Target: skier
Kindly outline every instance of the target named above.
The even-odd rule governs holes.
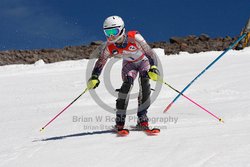
[[[150,96],[151,90],[150,86],[149,79],[156,81],[159,75],[159,71],[157,67],[157,55],[150,47],[146,42],[142,36],[138,31],[128,31],[126,34],[124,23],[121,17],[117,16],[111,16],[106,18],[103,24],[103,28],[107,41],[105,45],[100,53],[98,60],[97,60],[93,69],[91,78],[88,81],[87,85],[88,89],[94,89],[98,86],[100,82],[98,78],[101,72],[109,57],[118,57],[123,59],[122,72],[122,78],[123,82],[118,92],[118,98],[116,101],[116,126],[117,131],[125,131],[130,132],[126,129],[124,129],[126,115],[126,111],[129,99],[129,95],[134,83],[134,81],[139,72],[139,78],[140,90],[138,100],[138,110],[137,114],[138,118],[137,128],[148,129],[148,122],[147,111],[150,105]]]

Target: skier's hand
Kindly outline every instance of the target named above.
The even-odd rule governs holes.
[[[157,70],[157,66],[151,66],[150,70],[148,71],[148,75],[150,79],[154,80],[152,81],[156,81],[160,78],[160,74],[158,68]]]
[[[98,86],[100,82],[98,78],[99,77],[95,75],[91,75],[93,76],[88,80],[87,87],[90,91],[90,89],[95,89],[97,86],[98,88]]]

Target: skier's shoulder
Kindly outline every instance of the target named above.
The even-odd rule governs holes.
[[[132,31],[128,31],[127,34],[128,38],[131,38],[135,40],[136,41],[143,41],[144,40],[143,36],[139,33],[139,31],[134,30]]]
[[[135,38],[136,35],[140,33],[139,32],[135,30],[132,30],[127,32],[127,36],[131,38]]]
[[[108,53],[107,52],[110,54],[112,52],[110,51],[116,48],[116,45],[113,43],[111,42],[107,42],[105,43],[104,52]]]

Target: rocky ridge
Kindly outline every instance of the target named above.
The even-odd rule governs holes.
[[[46,63],[51,63],[61,61],[71,60],[88,59],[93,50],[94,50],[101,45],[102,41],[96,41],[89,44],[90,45],[74,46],[68,46],[61,49],[51,49],[29,50],[20,50],[0,51],[0,66],[4,65],[15,64],[32,64],[41,59]],[[191,35],[184,37],[174,37],[170,38],[169,42],[154,42],[148,44],[153,48],[161,48],[165,50],[166,55],[178,54],[179,52],[183,52],[196,53],[208,51],[221,51],[227,48],[230,44],[236,40],[236,37],[230,37],[228,36],[224,37],[210,38],[207,34],[202,34],[199,36]]]

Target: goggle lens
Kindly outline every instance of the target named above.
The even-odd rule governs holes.
[[[113,36],[117,36],[119,33],[119,29],[117,28],[113,28],[111,29],[105,29],[104,31],[107,37]]]

